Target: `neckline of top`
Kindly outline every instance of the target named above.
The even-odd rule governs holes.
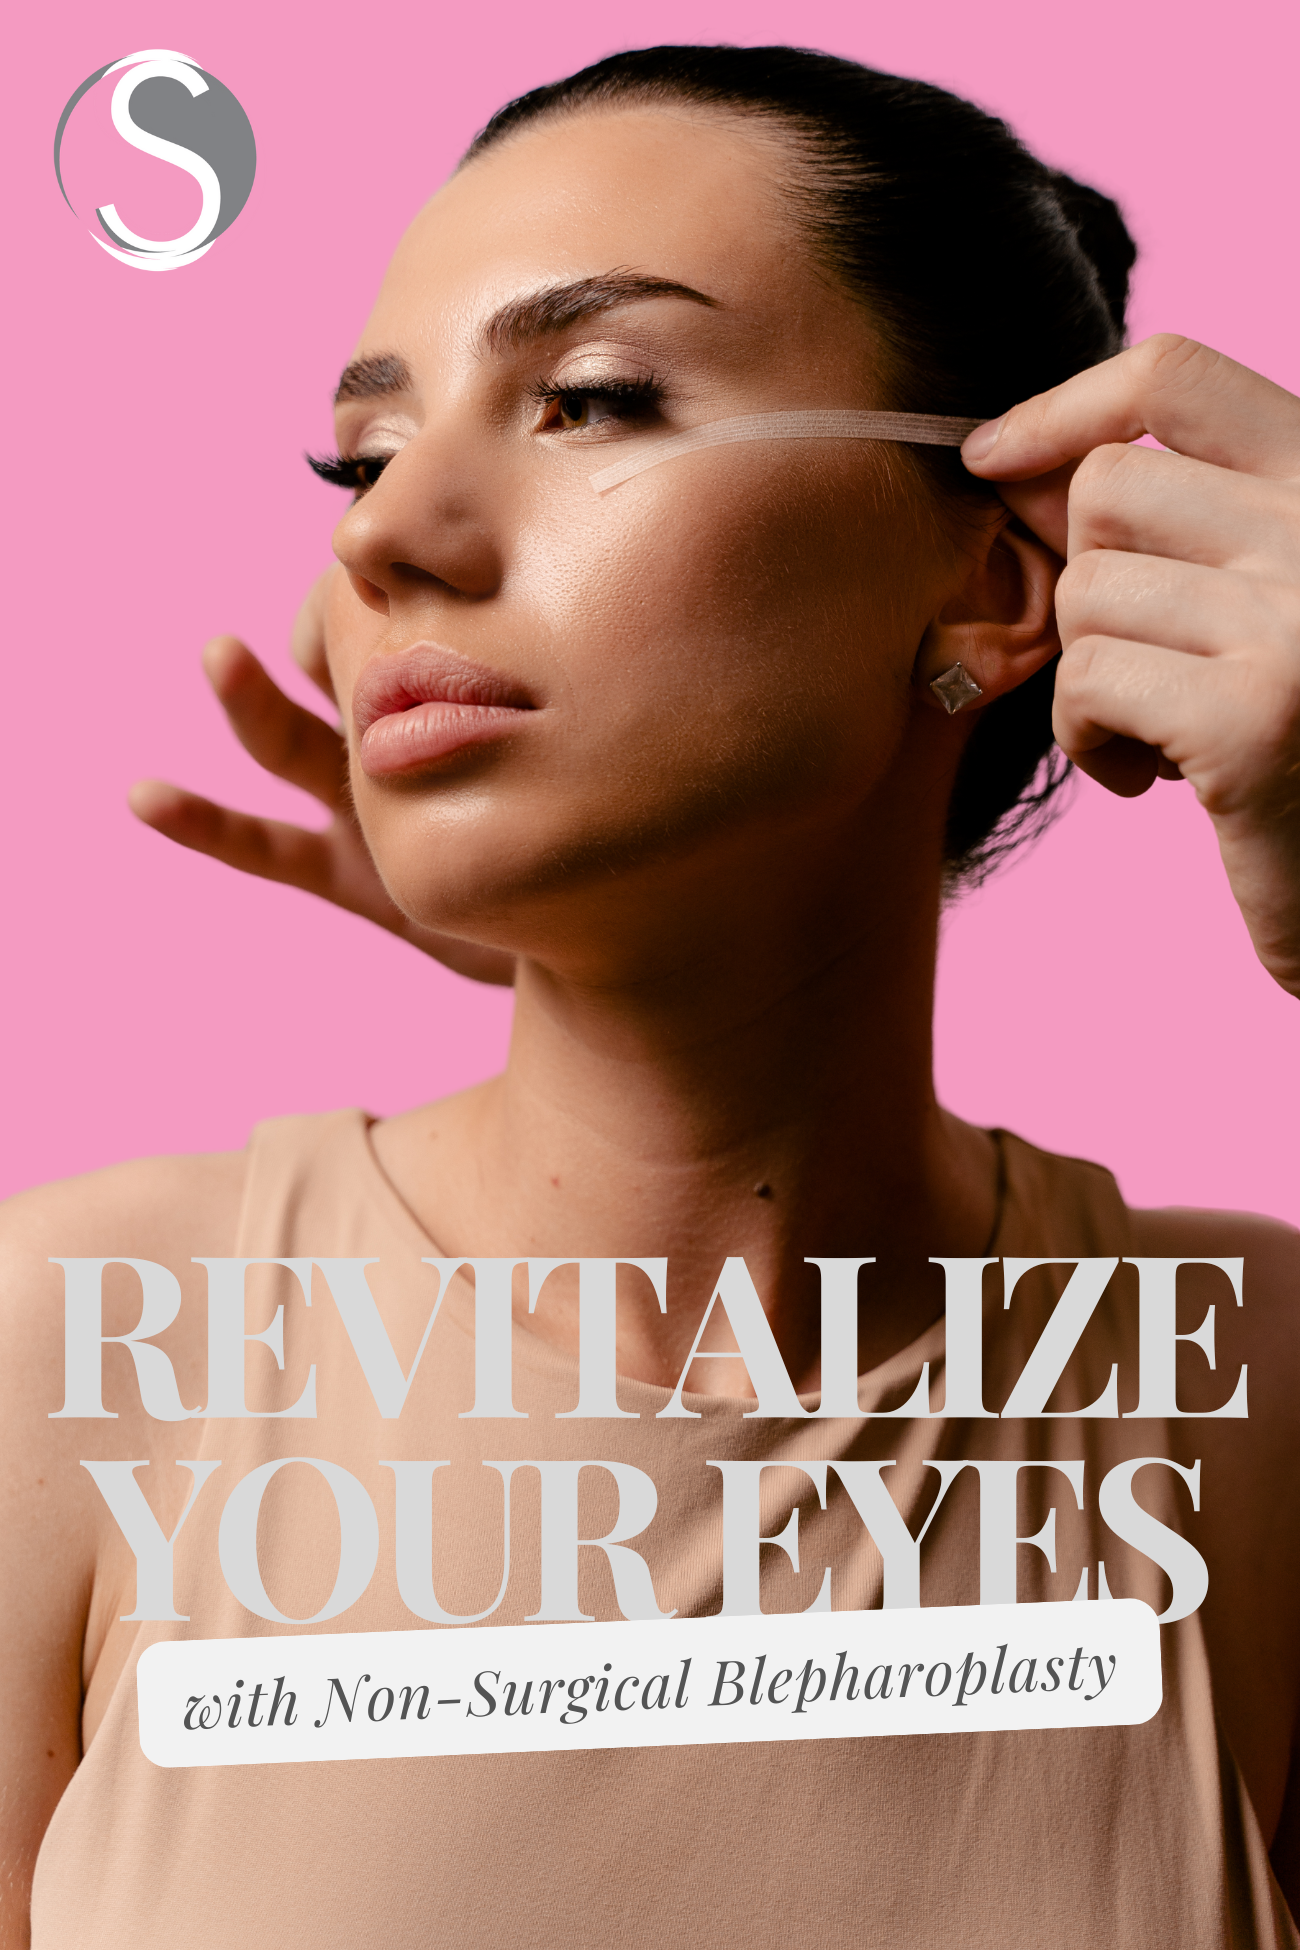
[[[371,1129],[378,1119],[359,1109],[350,1116],[350,1132],[361,1154],[363,1171],[396,1229],[410,1236],[420,1249],[419,1257],[449,1258],[433,1239],[383,1167],[373,1144]],[[868,1387],[877,1401],[897,1392],[908,1380],[914,1380],[924,1362],[942,1362],[945,1320],[941,1313],[906,1345],[858,1376],[859,1390]],[[1014,1202],[1008,1156],[1010,1134],[997,1127],[987,1131],[997,1151],[997,1181],[994,1219],[984,1257],[994,1257]],[[529,1366],[545,1369],[553,1376],[562,1371],[577,1376],[577,1359],[538,1335],[517,1330],[515,1344]],[[754,1398],[700,1393],[683,1389],[683,1403],[691,1402],[696,1412],[727,1412],[743,1404],[747,1411]],[[671,1398],[674,1390],[620,1373],[618,1377],[619,1389],[664,1406]],[[820,1404],[820,1390],[797,1396],[802,1407],[813,1410]]]

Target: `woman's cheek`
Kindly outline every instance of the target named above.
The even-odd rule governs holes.
[[[906,624],[899,578],[906,510],[885,509],[874,519],[864,519],[860,501],[825,478],[793,485],[768,456],[758,485],[732,480],[711,501],[695,493],[670,497],[672,469],[667,467],[654,504],[628,502],[615,529],[590,550],[581,573],[555,586],[550,620],[556,652],[566,658],[575,688],[615,681],[629,706],[639,692],[675,711],[690,701],[704,723],[729,708],[746,712],[774,737],[783,723],[792,739],[804,736],[823,705],[835,712],[861,705],[865,717],[896,709],[916,651]],[[748,449],[737,447],[725,455],[735,466]]]
[[[577,893],[586,868],[603,875],[692,850],[724,830],[787,813],[834,819],[864,795],[886,768],[905,721],[907,654],[898,634],[882,527],[846,520],[842,495],[802,501],[787,491],[716,493],[710,502],[677,491],[668,468],[653,495],[637,480],[620,506],[554,510],[518,530],[502,592],[447,638],[471,654],[536,678],[547,706],[533,733],[431,790],[394,791],[355,780],[358,811],[384,877],[399,904],[427,925],[449,927],[548,890]],[[342,609],[346,641],[339,674],[347,696],[379,624],[349,591]]]
[[[359,673],[379,645],[388,620],[369,608],[357,597],[346,572],[340,567],[330,579],[325,608],[325,655],[335,696],[345,725],[350,721],[350,699]]]

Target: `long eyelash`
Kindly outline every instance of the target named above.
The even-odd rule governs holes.
[[[347,456],[340,454],[316,456],[307,453],[305,457],[310,467],[317,476],[335,486],[359,493],[373,486],[388,463],[391,456]]]
[[[651,375],[633,380],[616,380],[594,384],[558,385],[540,382],[530,388],[530,396],[539,403],[546,404],[565,399],[595,400],[628,408],[645,408],[658,403],[663,397],[663,382],[655,376]]]
[[[659,403],[663,395],[663,384],[657,377],[650,375],[633,380],[618,380],[589,385],[561,386],[539,382],[529,390],[531,397],[539,403],[546,404],[565,399],[595,400],[621,407],[630,413]],[[335,454],[319,455],[305,454],[308,465],[317,476],[333,485],[355,493],[363,493],[375,484],[391,457]]]

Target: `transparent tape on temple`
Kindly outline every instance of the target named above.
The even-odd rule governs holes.
[[[706,423],[659,441],[638,442],[636,451],[590,476],[593,491],[602,495],[639,473],[702,448],[731,443],[775,439],[861,439],[957,448],[982,420],[888,411],[844,411],[799,411],[748,415]]]

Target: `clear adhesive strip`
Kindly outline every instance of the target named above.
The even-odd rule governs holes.
[[[697,449],[734,442],[805,438],[862,439],[958,448],[969,433],[984,422],[976,419],[887,411],[842,411],[799,411],[741,416],[704,424],[658,442],[638,446],[638,451],[592,474],[590,480],[593,491],[601,495],[639,473]]]

